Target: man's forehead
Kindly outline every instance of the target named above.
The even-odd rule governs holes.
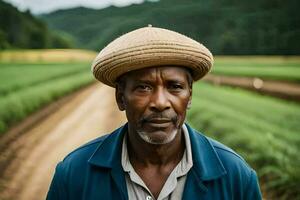
[[[157,77],[160,77],[170,79],[180,79],[185,80],[190,72],[186,68],[178,66],[156,66],[158,67],[153,67],[145,68],[137,70],[132,71],[125,74],[124,77],[128,77],[132,80],[154,79]]]

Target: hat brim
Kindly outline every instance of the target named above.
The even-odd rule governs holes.
[[[115,83],[118,77],[130,71],[136,70],[149,67],[164,66],[181,66],[190,69],[194,81],[199,80],[209,72],[212,66],[213,58],[210,52],[203,45],[201,49],[193,46],[176,43],[157,43],[153,42],[152,44],[141,45],[121,50],[117,52],[113,52],[103,57],[96,58],[92,66],[94,76],[100,81],[112,87],[115,87]]]

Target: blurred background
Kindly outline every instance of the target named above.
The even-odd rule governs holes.
[[[189,111],[187,120],[193,127],[227,145],[242,155],[258,174],[264,199],[300,199],[300,159],[299,155],[300,145],[300,28],[299,1],[265,0],[240,1],[234,0],[209,1],[197,0],[87,0],[66,0],[62,1],[40,0],[0,0],[0,200],[25,199],[32,200],[44,199],[56,165],[61,160],[72,150],[90,140],[115,129],[126,121],[123,113],[119,112],[115,105],[113,89],[96,82],[92,76],[90,69],[91,63],[99,51],[113,39],[134,29],[151,25],[155,27],[167,28],[184,34],[202,43],[211,50],[215,57],[214,67],[209,75],[194,85],[192,108]]]

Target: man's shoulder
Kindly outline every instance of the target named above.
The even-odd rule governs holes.
[[[222,176],[218,180],[224,181],[225,185],[230,185],[235,184],[237,191],[244,191],[247,187],[254,188],[258,187],[256,183],[257,181],[257,177],[256,173],[245,160],[245,159],[233,150],[227,146],[215,140],[200,133],[196,131],[197,137],[198,139],[203,141],[208,144],[212,150],[216,156],[213,156],[206,160],[206,164],[210,162],[210,165],[213,169],[217,166],[223,168],[224,172]],[[212,163],[214,164],[213,167],[210,160],[214,160],[216,158],[220,161]]]
[[[218,191],[221,189],[225,189],[226,193],[230,199],[250,199],[261,199],[261,196],[257,176],[255,172],[248,164],[243,157],[230,148],[223,144],[211,138],[206,136],[199,132],[191,128],[191,135],[194,141],[190,141],[194,144],[194,152],[197,158],[196,166],[202,166],[194,168],[199,171],[203,179],[207,181],[215,181],[215,185]]]
[[[57,164],[54,177],[53,179],[54,185],[53,187],[55,188],[55,185],[61,185],[61,187],[65,187],[66,185],[70,185],[77,190],[75,193],[82,192],[81,184],[82,185],[84,181],[84,176],[82,176],[82,172],[83,173],[87,170],[89,165],[88,164],[90,158],[96,150],[101,143],[108,137],[108,135],[104,135],[93,140],[79,147],[68,154],[62,161]],[[57,188],[55,189],[52,189],[56,192],[62,190]]]
[[[115,149],[121,137],[122,131],[124,128],[124,126],[121,126],[110,133],[106,134],[91,141],[77,148],[71,152],[58,164],[59,168],[60,171],[69,172],[70,170],[74,172],[79,170],[83,170],[87,168],[91,163],[93,166],[95,160],[102,162],[106,162],[105,158],[106,159],[110,159],[112,154],[117,149]],[[103,155],[99,157],[100,154]]]
[[[227,173],[236,172],[240,172],[247,173],[244,175],[249,175],[254,172],[253,171],[253,170],[241,155],[240,155],[232,149],[224,144],[209,137],[204,135],[198,131],[194,131],[199,135],[199,139],[206,140],[210,145],[215,152],[217,156],[220,160]]]
[[[227,146],[213,139],[209,138],[208,139],[214,148],[223,165],[227,171],[227,173],[228,173],[234,172],[245,173],[246,176],[250,176],[253,170],[250,166],[245,160],[245,159],[236,152]]]
[[[63,162],[66,162],[79,161],[83,159],[86,160],[95,152],[97,148],[109,135],[110,134],[107,134],[88,142],[77,148],[68,154],[63,160]]]
[[[77,148],[71,152],[66,156],[64,158],[58,165],[60,170],[64,171],[64,173],[68,172],[69,171],[76,171],[85,169],[88,165],[88,162],[90,158],[96,150],[101,144],[109,135],[110,134],[107,134],[90,141],[83,145]]]
[[[243,157],[239,155],[239,154],[229,147],[222,143],[209,137],[207,137],[211,144],[214,148],[217,153],[220,157],[224,157],[224,159],[230,159],[230,161],[236,160],[235,161],[243,163],[247,165],[248,166],[247,162],[245,161]]]

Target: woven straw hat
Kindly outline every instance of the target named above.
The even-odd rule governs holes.
[[[205,46],[190,38],[176,32],[165,29],[152,27],[145,27],[133,31],[123,35],[113,41],[102,50],[95,59],[92,65],[92,71],[96,79],[112,87],[115,87],[115,82],[118,77],[127,72],[148,67],[161,66],[182,66],[190,69],[194,81],[198,80],[208,73],[212,67],[213,57],[209,50]]]

